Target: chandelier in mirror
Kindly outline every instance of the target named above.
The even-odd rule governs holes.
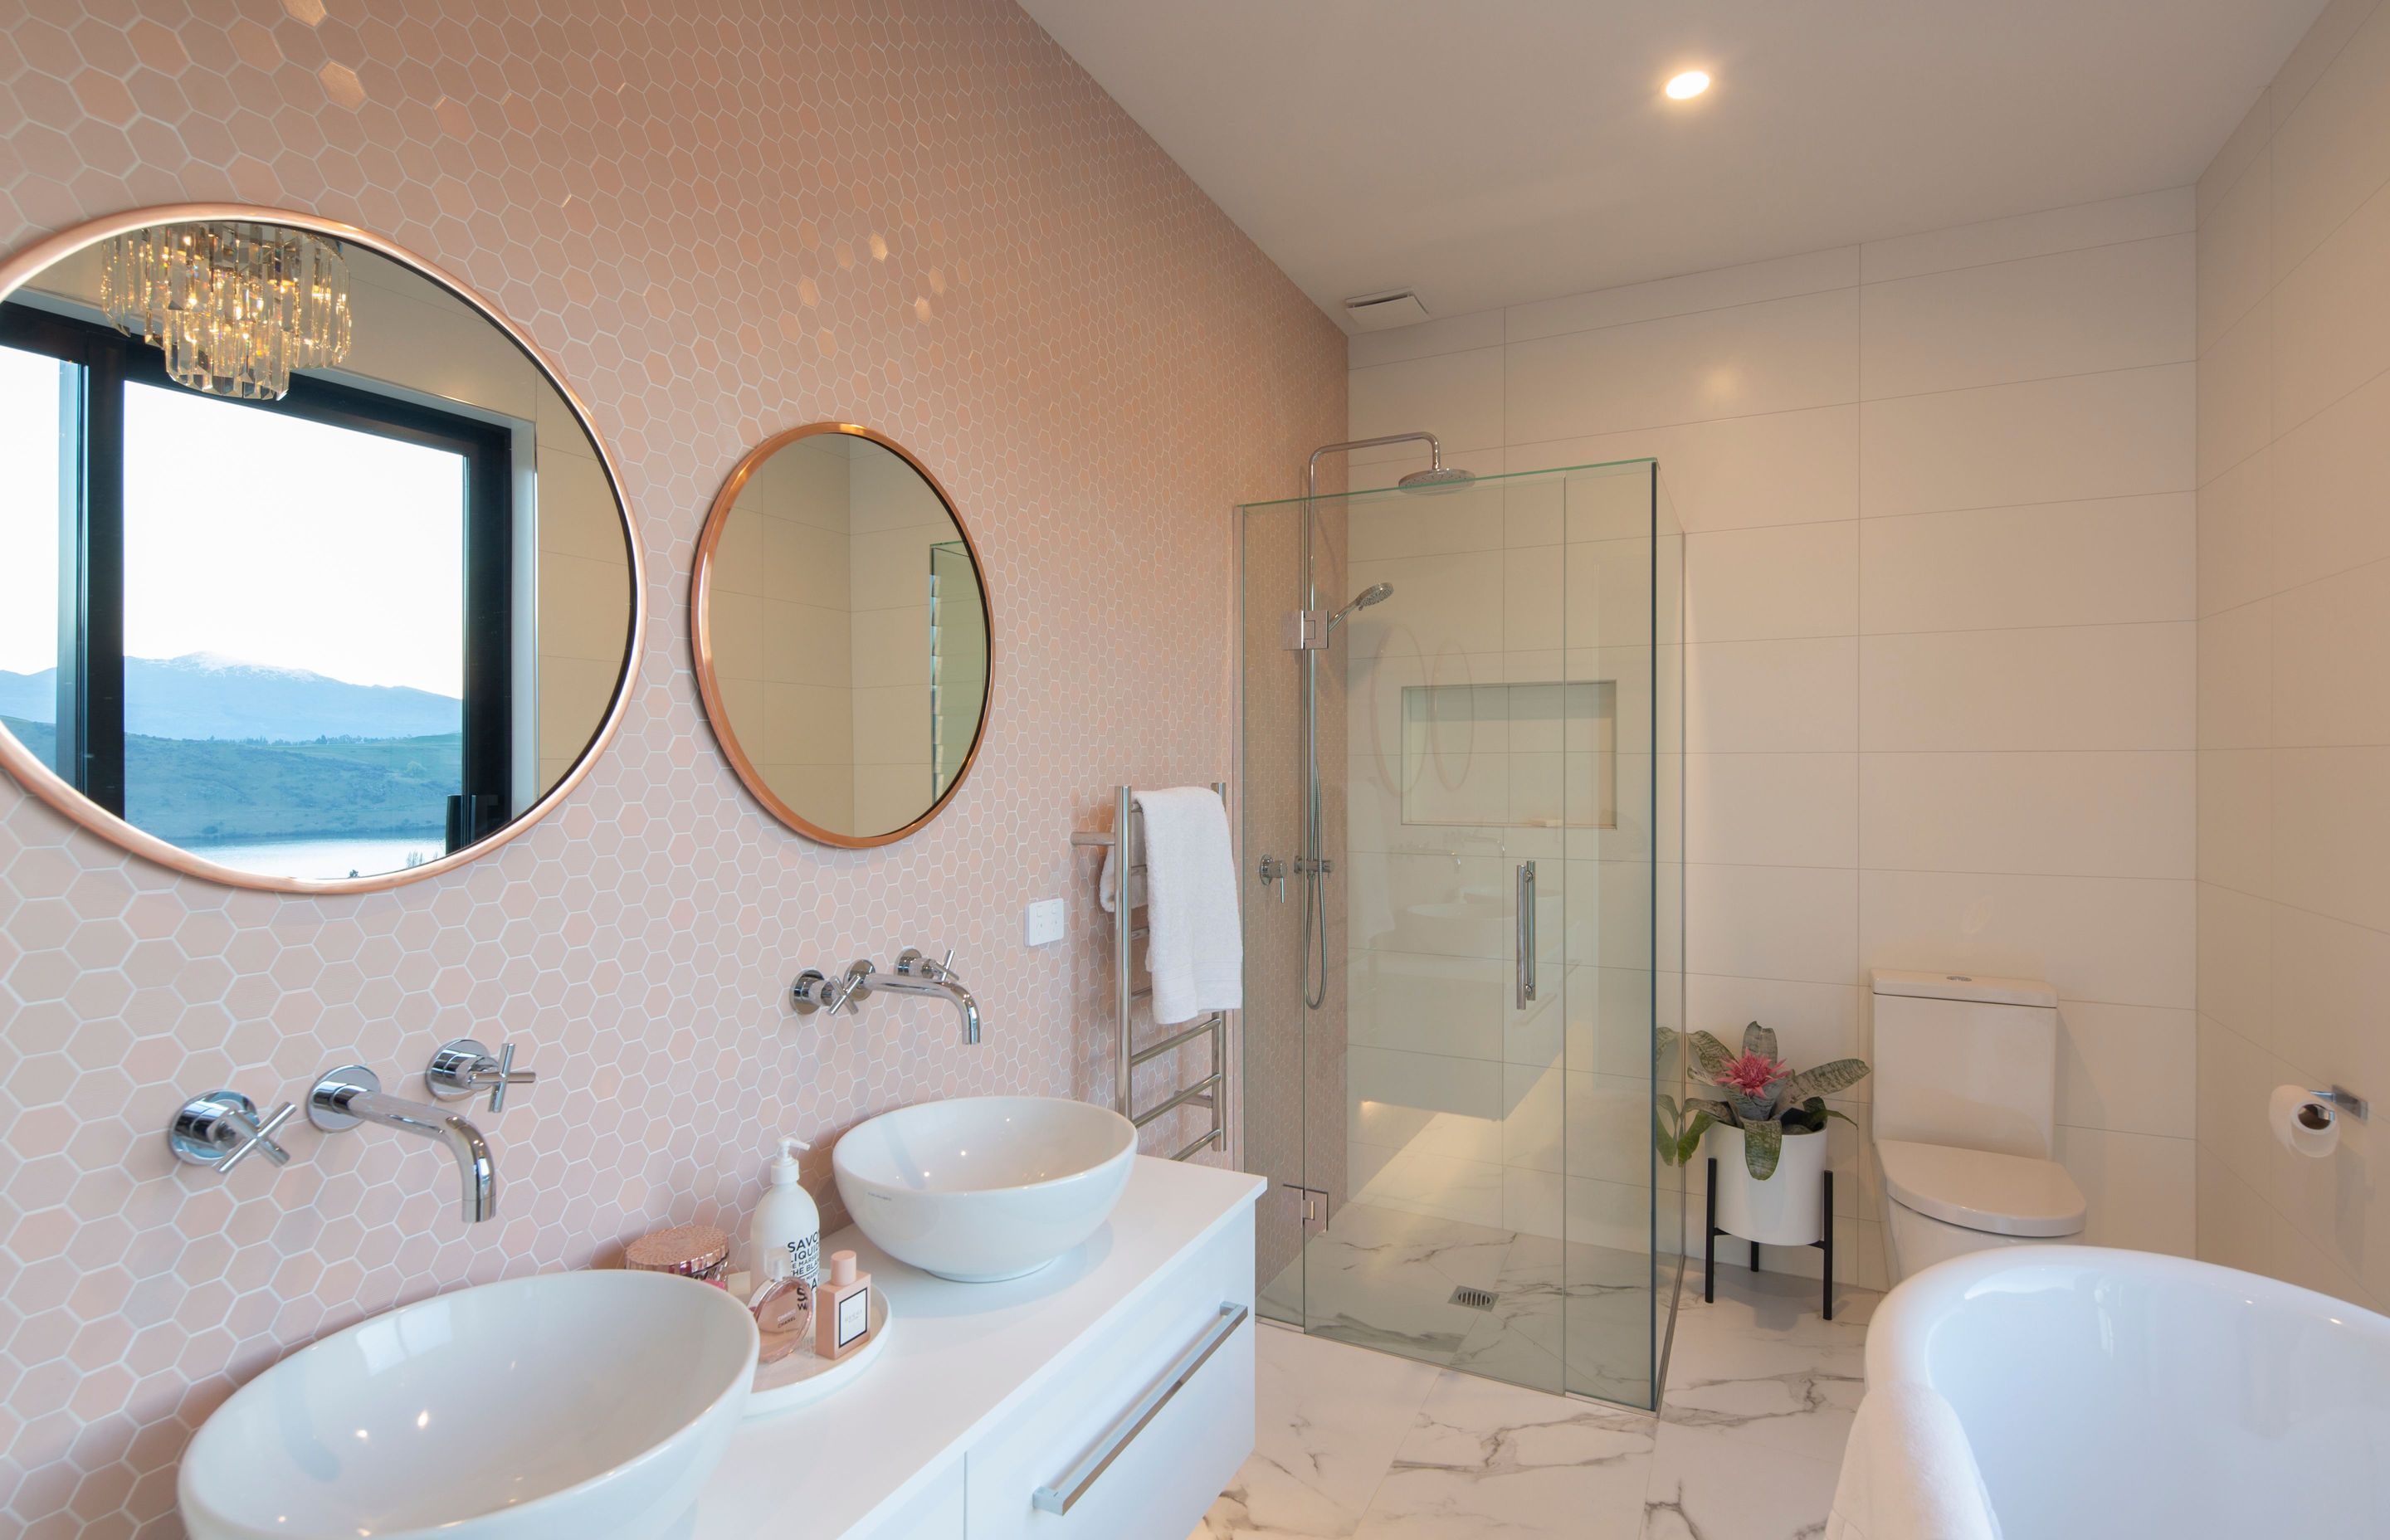
[[[143,227],[111,238],[103,256],[99,298],[108,318],[124,334],[161,349],[168,375],[178,384],[208,394],[251,400],[279,400],[289,392],[293,370],[337,366],[348,353],[351,341],[350,280],[347,262],[333,240],[297,229],[253,223],[209,222]]]

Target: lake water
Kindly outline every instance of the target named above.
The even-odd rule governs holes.
[[[412,854],[420,865],[445,854],[444,839],[430,834],[409,837],[367,836],[185,845],[192,853],[232,868],[263,875],[315,879],[378,875],[405,868]]]

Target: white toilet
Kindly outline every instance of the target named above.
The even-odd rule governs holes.
[[[2087,1202],[2066,1172],[2052,1159],[2058,1024],[2056,992],[2040,981],[1874,969],[1874,1141],[1885,1180],[1888,1268],[1894,1284],[1942,1260],[1997,1247],[2062,1240],[2084,1230]]]

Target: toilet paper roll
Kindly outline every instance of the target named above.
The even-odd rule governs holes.
[[[2292,1153],[2319,1159],[2332,1153],[2341,1135],[2337,1111],[2326,1103],[2319,1102],[2306,1088],[2286,1084],[2274,1089],[2268,1101],[2268,1121],[2279,1142]],[[2313,1126],[2318,1119],[2323,1126]]]

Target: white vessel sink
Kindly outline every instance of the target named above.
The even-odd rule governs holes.
[[[193,1540],[253,1540],[265,1536],[441,1536],[444,1540],[520,1540],[561,1535],[645,1540],[682,1532],[744,1408],[758,1345],[752,1316],[724,1290],[673,1275],[585,1270],[508,1280],[434,1297],[366,1320],[288,1357],[237,1392],[203,1425],[183,1457],[177,1487],[181,1517]]]
[[[839,1140],[832,1157],[837,1187],[856,1223],[876,1244],[897,1259],[941,1277],[966,1282],[996,1281],[1034,1273],[1086,1239],[1106,1221],[1128,1179],[1137,1144],[1130,1121],[1114,1111],[1069,1099],[1000,1097],[935,1101],[905,1108],[866,1121]]]

